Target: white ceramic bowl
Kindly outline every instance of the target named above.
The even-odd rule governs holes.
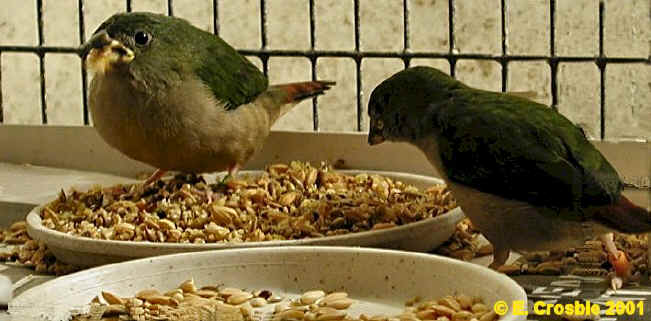
[[[197,286],[220,285],[251,289],[269,289],[275,294],[291,296],[313,289],[347,291],[350,297],[360,302],[349,309],[351,315],[383,313],[389,314],[401,312],[405,302],[417,296],[427,299],[458,293],[481,297],[490,308],[498,300],[509,302],[522,300],[526,307],[526,294],[518,284],[506,276],[481,266],[435,255],[378,249],[343,247],[300,247],[238,249],[180,254],[149,258],[98,267],[55,279],[27,291],[16,298],[9,304],[9,310],[16,320],[38,320],[39,315],[49,315],[48,321],[64,319],[72,309],[84,306],[104,289],[120,296],[132,296],[139,290],[152,287],[165,291],[175,288],[186,279],[193,278]],[[525,320],[524,316],[516,316],[508,314],[499,319],[503,321]]]
[[[59,260],[82,267],[96,266],[109,263],[119,262],[131,259],[185,252],[235,248],[303,245],[356,246],[386,248],[424,252],[429,251],[437,247],[449,238],[453,233],[457,224],[464,216],[463,212],[458,207],[442,215],[432,218],[388,229],[369,231],[317,238],[293,240],[254,242],[194,244],[142,242],[105,240],[99,240],[71,235],[46,228],[41,223],[40,213],[42,205],[32,210],[27,217],[27,231],[32,238],[46,243],[48,247]],[[368,171],[349,171],[339,171],[350,174],[365,173],[375,173],[423,188],[444,183],[441,179],[430,177],[403,173]],[[260,171],[244,171],[242,175],[259,175]]]

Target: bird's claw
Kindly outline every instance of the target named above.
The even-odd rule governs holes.
[[[216,184],[220,187],[224,187],[222,188],[228,187],[227,181],[232,177],[230,174],[227,174]]]
[[[159,169],[157,169],[150,177],[146,179],[144,183],[142,184],[144,188],[145,187],[149,186],[157,181],[162,177],[164,176],[167,171]]]
[[[608,259],[614,269],[614,274],[611,278],[611,286],[613,290],[616,290],[622,288],[625,279],[627,279],[631,274],[631,266],[624,252],[620,250],[619,252],[618,250],[616,256],[610,253],[608,255]]]
[[[615,275],[616,276],[612,276],[610,280],[610,284],[613,291],[615,291],[622,288],[624,282],[623,279]]]
[[[232,176],[233,175],[227,174],[221,179],[222,180],[217,181],[215,185],[216,191],[224,191],[229,189],[229,181],[231,180]]]
[[[630,264],[624,252],[620,250],[617,253],[617,257],[609,252],[608,257],[609,262],[612,264],[616,274],[619,276],[627,276],[630,272]]]

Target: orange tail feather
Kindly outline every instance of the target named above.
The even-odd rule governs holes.
[[[273,87],[284,92],[285,99],[284,103],[298,102],[302,100],[320,95],[330,88],[336,84],[332,81],[312,81],[310,82],[303,82],[275,85]]]
[[[594,214],[596,219],[605,225],[621,232],[628,233],[645,233],[651,231],[651,212],[648,210],[634,204],[624,196],[622,195],[617,202],[611,205],[596,208]]]

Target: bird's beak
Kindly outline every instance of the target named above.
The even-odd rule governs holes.
[[[376,145],[381,143],[385,141],[385,137],[376,129],[372,128],[371,129],[368,135],[368,144],[371,145]]]
[[[93,71],[104,73],[119,65],[125,65],[131,62],[135,57],[134,52],[119,41],[112,38],[109,35],[104,29],[103,31],[98,32],[83,45],[79,49],[80,55],[85,62],[87,67]]]

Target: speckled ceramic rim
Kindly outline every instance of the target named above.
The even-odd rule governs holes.
[[[24,308],[45,299],[44,305],[56,305],[59,311],[74,308],[77,303],[60,296],[52,296],[51,293],[69,293],[79,300],[89,294],[88,301],[101,288],[119,288],[129,292],[133,289],[127,282],[170,272],[197,276],[208,271],[214,271],[219,275],[221,269],[239,265],[249,265],[257,273],[279,264],[287,265],[284,273],[312,274],[311,270],[304,270],[309,266],[317,264],[330,267],[320,272],[326,278],[330,275],[348,276],[356,278],[378,278],[378,275],[386,275],[392,279],[400,280],[402,287],[409,286],[407,281],[416,276],[402,273],[405,264],[416,264],[412,267],[420,271],[430,271],[434,274],[431,280],[418,280],[418,287],[428,293],[437,293],[441,291],[457,291],[486,298],[488,305],[500,299],[507,302],[522,301],[526,307],[527,298],[525,292],[517,283],[508,277],[482,266],[437,255],[381,249],[329,246],[290,246],[286,247],[235,249],[177,254],[134,260],[127,262],[105,265],[58,278],[28,290],[13,300],[8,309],[21,313],[27,313]],[[376,291],[382,287],[374,283],[363,283],[368,288],[355,290],[355,285],[345,289],[353,295],[360,290],[370,292]],[[388,270],[370,271],[358,268],[363,267],[370,262],[380,263]],[[401,305],[396,293],[382,293],[383,301]],[[502,321],[526,320],[524,316],[514,316],[510,311],[499,319]],[[273,286],[281,281],[274,281],[261,278],[260,287]],[[246,279],[252,272],[230,272],[230,274]],[[328,264],[331,260],[351,262],[346,267],[339,264]],[[175,282],[164,276],[159,282],[165,283]],[[150,284],[155,287],[165,286],[168,284]]]
[[[406,238],[417,239],[419,231],[433,233],[442,230],[436,227],[441,224],[450,224],[454,225],[465,216],[459,207],[439,216],[399,226],[392,228],[316,238],[293,240],[232,243],[213,243],[199,244],[144,242],[103,240],[74,236],[44,227],[41,223],[40,212],[44,204],[33,209],[27,216],[27,229],[30,236],[35,239],[43,241],[49,245],[73,251],[137,258],[146,256],[137,253],[137,250],[152,250],[151,256],[155,255],[218,249],[301,245],[330,245],[365,246],[373,243],[373,240],[396,241]],[[353,170],[340,170],[341,173],[352,174],[364,173],[381,175],[422,187],[442,184],[445,182],[437,178],[412,174],[381,171]],[[242,175],[259,175],[260,171],[242,171]],[[164,253],[155,253],[156,249]],[[433,243],[431,249],[438,245]],[[444,237],[449,238],[451,234]]]

